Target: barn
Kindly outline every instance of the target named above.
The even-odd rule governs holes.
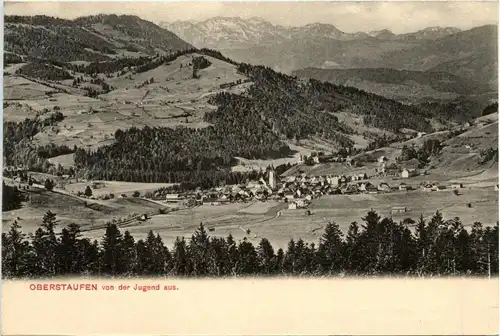
[[[391,214],[396,214],[403,213],[407,212],[407,208],[405,207],[393,207],[391,210]]]

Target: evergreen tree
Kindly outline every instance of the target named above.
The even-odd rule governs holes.
[[[344,264],[346,271],[351,272],[355,274],[359,271],[359,266],[363,257],[361,253],[362,252],[359,240],[361,235],[359,226],[357,222],[352,222],[349,227],[346,237],[345,253],[344,258],[345,262]]]
[[[34,248],[35,256],[34,273],[45,276],[56,276],[57,252],[59,243],[55,233],[56,221],[56,215],[49,210],[43,217],[43,221],[40,228],[37,229],[32,243]]]
[[[208,274],[213,275],[221,276],[230,274],[231,270],[229,263],[229,256],[227,243],[225,239],[217,237],[212,237],[210,243],[211,248],[210,249],[209,259],[208,266]]]
[[[7,233],[2,233],[2,274],[4,278],[15,277],[20,277],[31,274],[31,270],[29,266],[29,259],[30,249],[29,242],[25,240],[26,236],[22,231],[18,223],[15,221],[11,226]]]
[[[276,262],[275,257],[274,250],[271,244],[268,239],[262,238],[257,249],[258,259],[260,262],[260,272],[266,275],[273,274],[276,270]]]
[[[177,238],[174,244],[174,248],[172,253],[173,257],[173,266],[172,270],[173,274],[178,276],[181,275],[189,275],[191,271],[191,264],[190,264],[187,252],[187,245],[184,238]]]
[[[130,275],[133,274],[136,269],[137,250],[136,249],[135,241],[133,237],[127,229],[123,236],[123,253],[124,257],[123,258],[125,263],[124,270],[125,273]]]
[[[84,192],[85,196],[90,197],[91,197],[93,193],[91,187],[89,186],[87,186]]]
[[[230,233],[225,241],[227,241],[228,257],[228,269],[231,275],[236,275],[237,268],[237,264],[239,259],[238,250],[235,242],[233,237]]]
[[[342,233],[338,225],[334,222],[331,222],[326,226],[325,231],[320,240],[318,251],[319,262],[324,273],[335,274],[340,272],[343,270],[344,262],[343,258],[344,250],[344,243],[342,239]]]
[[[240,275],[249,275],[258,273],[259,267],[259,262],[256,250],[252,244],[244,239],[238,246],[238,254],[239,258],[237,264],[237,268],[236,273]]]
[[[201,222],[199,228],[195,232],[192,237],[189,246],[189,253],[192,263],[193,271],[195,276],[203,276],[208,275],[208,263],[210,252],[210,240],[208,235],[202,223]]]
[[[282,274],[284,272],[284,268],[285,254],[282,248],[279,248],[276,254],[276,271],[278,274]]]
[[[359,238],[360,254],[361,258],[359,260],[358,268],[362,273],[369,274],[376,272],[377,258],[379,254],[380,244],[380,239],[378,230],[381,217],[376,212],[371,209],[362,220],[366,223],[362,226],[363,230]]]
[[[95,240],[91,243],[89,239],[81,239],[80,242],[82,254],[82,267],[84,271],[84,274],[95,275],[100,276],[101,272],[101,257],[99,248],[99,244],[97,240]]]
[[[293,238],[289,241],[286,252],[284,256],[283,267],[283,272],[286,274],[295,274],[296,270],[295,263],[296,265],[296,261],[295,246],[296,248],[295,242]]]
[[[121,233],[116,224],[108,224],[106,229],[102,243],[102,263],[101,272],[108,275],[115,276],[120,275],[124,273],[126,269],[126,264],[125,255],[123,249],[123,237]]]
[[[58,273],[73,275],[80,274],[83,270],[83,250],[80,241],[81,234],[79,225],[73,223],[62,229],[60,240],[57,251],[57,263]]]
[[[54,184],[53,180],[49,179],[46,179],[44,183],[44,186],[46,190],[51,191],[53,190],[55,184]]]

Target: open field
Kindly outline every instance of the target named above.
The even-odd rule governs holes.
[[[253,211],[254,204],[234,204],[215,206],[202,206],[156,216],[146,222],[134,223],[121,228],[129,230],[136,238],[144,238],[150,229],[160,234],[167,244],[172,245],[176,237],[189,238],[200,223],[215,230],[208,233],[213,236],[225,236],[232,234],[237,241],[245,238],[257,245],[262,237],[268,238],[276,248],[285,248],[291,238],[313,242],[317,242],[323,231],[325,225],[330,221],[336,221],[345,233],[351,222],[356,221],[361,224],[362,219],[371,208],[383,216],[390,216],[390,209],[395,206],[407,206],[408,212],[392,216],[398,221],[408,217],[417,220],[422,213],[427,220],[439,209],[447,220],[459,216],[465,226],[470,226],[477,220],[486,225],[493,225],[498,218],[498,194],[493,188],[463,189],[461,196],[457,196],[450,190],[432,192],[414,191],[389,194],[324,196],[314,201],[311,206],[312,215],[307,215],[305,210],[287,210],[282,204],[272,207],[275,203],[268,205],[264,210],[259,203],[260,211]],[[89,237],[98,238],[103,234],[103,229],[86,232]],[[466,203],[472,203],[472,208],[467,207]],[[281,210],[281,215],[277,216],[277,210]],[[251,234],[245,233],[248,228]]]
[[[26,79],[15,74],[5,75],[4,80],[4,99],[11,104],[4,111],[4,120],[18,122],[53,110],[57,106],[66,118],[56,126],[49,128],[35,136],[34,142],[41,145],[51,143],[62,145],[93,148],[112,143],[116,130],[134,127],[176,127],[181,126],[195,128],[205,127],[210,125],[203,121],[204,114],[214,109],[208,102],[210,96],[222,91],[239,93],[252,83],[245,83],[221,90],[220,85],[247,79],[242,75],[238,74],[235,66],[208,56],[203,56],[212,62],[212,66],[198,71],[199,79],[192,78],[192,67],[188,66],[192,57],[200,55],[194,54],[180,57],[169,63],[143,73],[135,74],[129,73],[111,78],[102,78],[116,89],[108,93],[100,95],[98,99],[84,96],[85,91],[71,86],[72,80],[57,82]],[[155,82],[145,84],[152,78]],[[77,74],[89,80],[88,76]]]
[[[275,202],[234,203],[226,205],[212,206],[206,205],[159,215],[159,210],[168,208],[167,205],[132,197],[116,198],[120,194],[124,193],[130,196],[136,190],[142,194],[168,185],[166,184],[134,183],[107,181],[94,181],[66,184],[65,189],[52,192],[34,188],[31,203],[25,203],[21,209],[3,213],[3,224],[7,226],[17,217],[22,218],[19,222],[25,232],[34,232],[41,222],[44,213],[49,210],[57,214],[61,225],[66,225],[72,222],[82,225],[86,236],[93,238],[100,238],[104,232],[104,223],[108,221],[128,218],[131,214],[152,214],[152,218],[144,222],[130,221],[118,225],[123,230],[128,230],[138,238],[144,237],[150,229],[161,235],[166,242],[170,244],[179,236],[188,238],[202,221],[208,228],[213,228],[209,235],[222,236],[233,235],[237,240],[245,237],[256,244],[264,237],[269,239],[276,247],[285,247],[291,238],[317,242],[325,225],[331,220],[337,221],[344,233],[352,221],[362,222],[361,218],[372,208],[383,216],[389,216],[392,207],[403,206],[409,208],[406,213],[394,215],[394,219],[399,220],[409,217],[416,220],[422,213],[427,219],[439,209],[446,218],[460,217],[465,226],[477,221],[490,225],[498,219],[498,192],[492,187],[498,183],[498,165],[485,170],[466,173],[440,171],[436,170],[429,175],[403,180],[407,184],[416,186],[422,181],[436,181],[447,185],[454,181],[464,183],[465,188],[461,189],[462,195],[457,196],[450,190],[432,192],[416,191],[385,194],[369,194],[324,196],[313,201],[310,208],[312,215],[307,215],[305,210],[287,210],[286,204]],[[97,183],[97,188],[92,190],[95,196],[113,193],[116,199],[106,200],[88,200],[72,194],[83,190],[93,182]],[[385,180],[391,185],[398,185],[402,180],[390,180]],[[471,203],[472,207],[468,208],[466,203]],[[245,233],[248,228],[251,234]]]
[[[74,166],[74,155],[72,152],[71,154],[67,154],[58,156],[51,158],[48,159],[49,162],[57,166],[60,164],[61,166],[66,167],[70,167]]]
[[[33,233],[40,226],[44,214],[48,211],[55,213],[59,221],[60,227],[73,223],[81,225],[84,230],[103,226],[105,222],[125,218],[134,213],[140,214],[147,213],[158,213],[159,209],[166,208],[159,204],[149,201],[131,198],[118,199],[106,201],[102,201],[88,200],[60,192],[50,192],[40,188],[32,188],[30,189],[31,201],[24,203],[22,207],[16,210],[2,213],[2,222],[5,228],[9,227],[13,220],[19,217],[18,221],[25,233]]]
[[[91,182],[81,182],[68,184],[65,186],[65,190],[72,193],[76,193],[79,191],[85,191],[86,186],[95,184],[97,188],[93,189],[93,196],[96,196],[113,194],[117,197],[122,194],[126,194],[127,196],[131,196],[135,191],[139,191],[142,195],[147,192],[152,192],[160,188],[164,187],[168,187],[175,184],[161,183],[147,183],[133,182],[111,181],[93,181]]]

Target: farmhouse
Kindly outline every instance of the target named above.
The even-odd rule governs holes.
[[[405,207],[393,207],[391,210],[391,214],[396,214],[403,213],[407,212],[407,208]]]
[[[327,179],[328,183],[332,186],[338,186],[339,182],[339,177],[337,176],[328,176]]]
[[[293,202],[288,205],[288,209],[295,210],[297,209],[297,203],[295,202]]]
[[[403,169],[403,171],[401,173],[401,177],[404,178],[409,178],[409,171],[407,169]]]
[[[461,183],[454,183],[450,185],[450,188],[453,189],[458,189],[463,188],[463,184]]]
[[[167,194],[165,198],[166,202],[169,203],[177,203],[181,201],[182,199],[182,197],[178,194]]]
[[[399,190],[402,191],[407,191],[407,187],[408,188],[406,184],[405,183],[401,183],[399,186]]]

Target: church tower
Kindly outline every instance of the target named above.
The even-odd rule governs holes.
[[[277,185],[276,178],[276,174],[274,170],[274,167],[270,167],[272,168],[269,171],[269,181],[268,183],[270,189],[275,190]]]

